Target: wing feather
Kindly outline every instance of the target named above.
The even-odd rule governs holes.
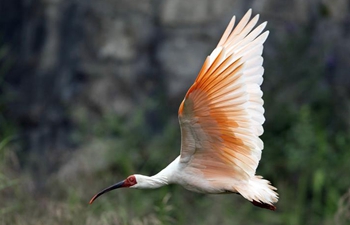
[[[260,160],[263,143],[259,137],[263,132],[264,112],[261,87],[264,70],[262,66],[263,60],[261,56],[263,49],[263,45],[268,35],[268,31],[262,33],[266,26],[266,21],[253,29],[259,20],[259,14],[251,19],[251,10],[249,10],[234,28],[235,17],[232,18],[218,44],[211,54],[207,57],[194,83],[188,91],[179,108],[179,120],[181,127],[182,141],[180,162],[188,167],[198,170],[208,179],[213,179],[218,176],[229,176],[238,179],[247,180],[253,176]]]

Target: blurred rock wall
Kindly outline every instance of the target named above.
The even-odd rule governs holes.
[[[4,74],[0,74],[3,81],[0,85],[0,94],[5,97],[6,102],[3,113],[6,119],[14,122],[20,129],[21,151],[28,153],[24,161],[34,168],[42,168],[44,175],[55,169],[63,155],[82,144],[71,138],[81,111],[86,112],[91,119],[91,123],[97,118],[106,114],[112,114],[123,117],[140,108],[147,108],[148,99],[155,99],[156,108],[163,107],[164,111],[154,113],[149,125],[161,129],[160,121],[156,119],[162,113],[169,113],[169,117],[175,118],[178,106],[186,91],[193,81],[205,58],[215,46],[232,15],[236,15],[239,19],[249,8],[253,8],[253,14],[261,13],[260,21],[269,20],[268,28],[271,33],[266,45],[265,54],[266,80],[263,91],[275,94],[272,98],[278,101],[305,101],[308,97],[289,94],[299,91],[300,86],[292,84],[295,80],[302,79],[303,75],[296,70],[294,75],[287,75],[285,64],[295,67],[310,59],[316,59],[324,74],[316,79],[314,84],[331,91],[335,100],[341,102],[339,116],[347,117],[349,112],[350,62],[350,6],[348,0],[292,0],[288,1],[272,0],[101,0],[1,0],[0,9],[0,49],[8,49],[6,56],[1,59],[1,66],[8,65],[10,69]],[[295,45],[306,38],[308,43],[301,46],[301,51],[291,55],[286,45],[296,40]]]

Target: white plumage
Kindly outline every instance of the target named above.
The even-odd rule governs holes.
[[[255,174],[261,155],[263,143],[259,137],[263,132],[264,114],[261,86],[263,80],[262,76],[264,72],[262,65],[263,61],[262,55],[263,45],[268,36],[268,31],[262,33],[267,23],[265,22],[254,28],[258,21],[259,15],[251,19],[251,10],[249,10],[234,28],[235,16],[230,22],[217,46],[205,61],[194,83],[188,91],[179,108],[179,120],[181,128],[181,155],[159,173],[150,177],[136,174],[100,192],[91,199],[90,204],[100,195],[111,190],[122,187],[139,188],[155,188],[172,183],[177,183],[192,191],[204,193],[238,193],[255,205],[273,210],[275,209],[274,203],[278,202],[278,196],[270,182]]]

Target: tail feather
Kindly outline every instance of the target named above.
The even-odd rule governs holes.
[[[259,207],[268,209],[274,211],[276,210],[276,207],[274,205],[265,203],[258,202],[254,200],[253,199],[252,204]]]
[[[245,198],[250,201],[255,205],[259,207],[266,208],[271,210],[275,210],[277,208],[272,204],[277,202],[278,200],[278,193],[276,192],[277,188],[273,187],[268,180],[262,178],[264,177],[260,176],[253,176],[249,181],[249,182],[242,183],[236,186],[235,187],[236,190]]]

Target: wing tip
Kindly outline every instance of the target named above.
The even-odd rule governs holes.
[[[251,15],[252,11],[252,8],[249,8],[246,13],[246,14],[250,13]]]
[[[268,37],[270,33],[270,31],[268,30],[264,31],[260,36],[261,36],[263,40],[262,43],[266,43],[265,42]]]

